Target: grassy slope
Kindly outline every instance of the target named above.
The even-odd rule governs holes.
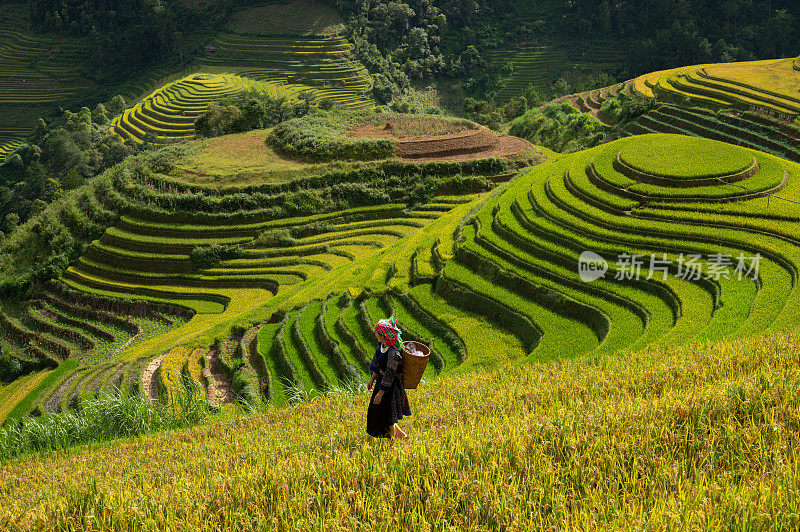
[[[709,344],[666,350],[654,349],[626,357],[585,357],[557,364],[534,364],[501,371],[449,377],[429,383],[410,396],[415,415],[403,424],[412,435],[409,441],[391,445],[364,436],[365,396],[324,400],[231,423],[226,421],[188,431],[162,434],[51,458],[31,458],[0,467],[0,527],[18,519],[20,529],[69,527],[155,530],[268,529],[308,529],[345,530],[365,524],[372,529],[427,528],[426,523],[474,529],[611,528],[726,528],[734,522],[745,528],[797,526],[800,458],[795,447],[800,402],[800,333]]]
[[[185,174],[185,177],[178,177],[178,181],[210,186],[250,185],[279,182],[304,170],[315,169],[313,165],[291,161],[277,156],[265,143],[268,130],[256,130],[249,132],[199,140],[194,143],[195,149],[178,163],[178,174]]]

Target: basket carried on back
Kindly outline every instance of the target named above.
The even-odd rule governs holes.
[[[405,389],[416,389],[420,381],[428,363],[430,356],[430,349],[426,346],[418,342],[410,341],[406,341],[402,352],[403,362],[403,384]],[[415,355],[411,353],[412,347],[416,347],[416,349],[422,355]]]

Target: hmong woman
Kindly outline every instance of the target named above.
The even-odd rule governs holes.
[[[407,434],[398,427],[397,422],[405,416],[412,415],[402,380],[402,367],[403,359],[399,350],[403,345],[396,319],[392,318],[380,320],[375,327],[375,332],[378,343],[370,368],[372,375],[367,388],[372,390],[375,383],[367,414],[367,433],[374,437],[393,437],[399,439],[407,438]]]

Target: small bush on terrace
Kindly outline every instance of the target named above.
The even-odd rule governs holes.
[[[278,153],[296,159],[312,162],[322,162],[336,160],[372,160],[392,157],[395,152],[394,141],[387,139],[361,138],[350,137],[346,133],[351,127],[365,121],[356,114],[331,112],[319,112],[305,117],[289,120],[278,125],[271,131],[266,140],[267,144]]]
[[[288,229],[272,229],[261,232],[249,245],[253,247],[288,247],[296,244],[296,240],[292,235]]]
[[[23,369],[20,363],[16,358],[12,357],[10,351],[3,347],[0,356],[0,382],[10,382],[14,380],[22,374]]]
[[[193,268],[198,270],[216,267],[223,260],[232,259],[240,257],[244,254],[244,249],[239,245],[231,246],[216,244],[197,246],[192,250],[190,256]]]
[[[634,94],[630,95],[621,93],[618,98],[610,98],[604,101],[598,115],[609,123],[619,126],[626,124],[638,118],[652,109],[655,105],[655,100],[651,99],[639,94]]]
[[[330,222],[321,221],[292,227],[291,230],[291,235],[295,238],[302,238],[321,234],[332,231],[334,227]]]

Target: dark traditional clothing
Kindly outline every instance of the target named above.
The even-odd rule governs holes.
[[[369,404],[367,416],[367,433],[374,437],[391,437],[390,428],[405,416],[411,415],[411,409],[402,382],[402,355],[395,347],[378,344],[370,368],[371,372],[378,375]],[[375,395],[381,390],[385,391],[379,405],[374,404]]]

